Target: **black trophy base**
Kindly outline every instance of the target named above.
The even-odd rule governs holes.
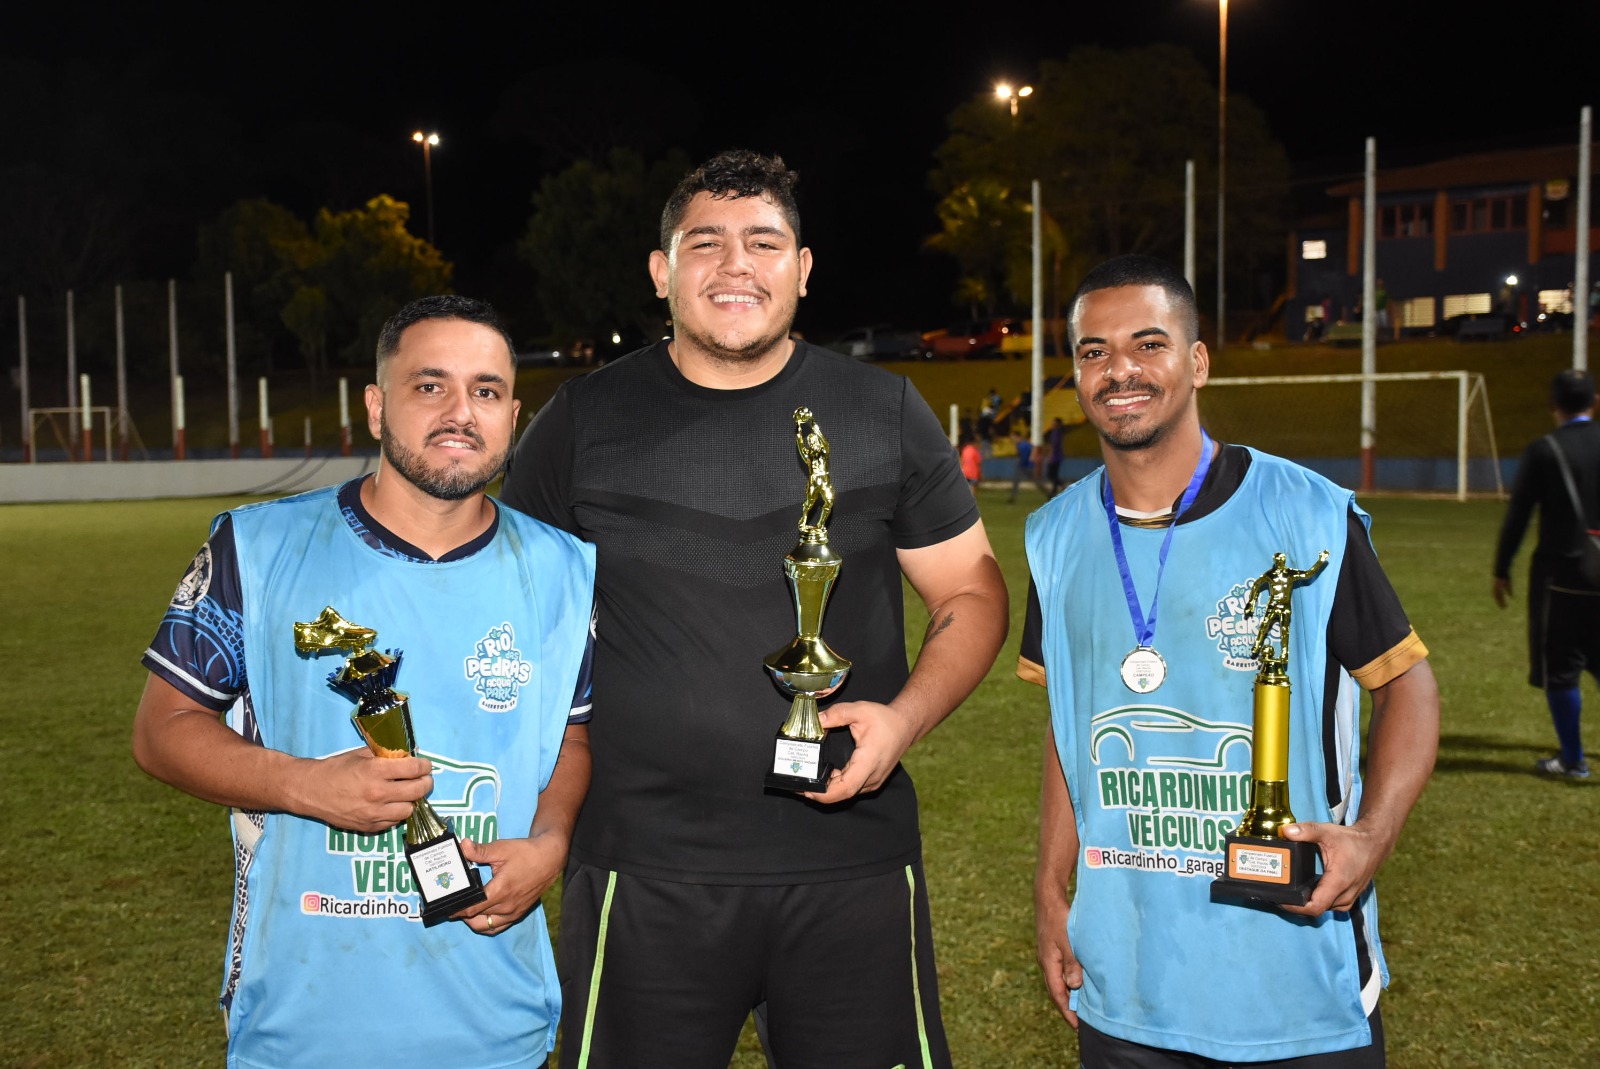
[[[445,835],[427,843],[407,844],[405,850],[415,885],[423,901],[421,919],[427,928],[449,919],[460,910],[485,900],[486,894],[478,867],[464,858],[454,832],[447,831]]]
[[[780,732],[776,739],[772,766],[765,778],[765,786],[770,789],[794,792],[821,792],[826,790],[832,767],[821,756],[822,742],[789,738]]]
[[[1230,834],[1225,837],[1225,875],[1213,881],[1210,887],[1211,900],[1245,899],[1277,904],[1302,905],[1308,903],[1320,877],[1316,869],[1318,850],[1314,843],[1274,838]]]

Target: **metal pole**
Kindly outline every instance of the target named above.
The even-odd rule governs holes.
[[[1217,238],[1216,327],[1215,348],[1218,355],[1224,351],[1226,334],[1225,323],[1225,209],[1226,110],[1227,38],[1227,18],[1228,0],[1220,0],[1219,7],[1220,21],[1219,52],[1220,64],[1217,181]]]
[[[73,290],[69,289],[66,294],[66,355],[69,459],[73,459],[72,454],[78,442],[80,429],[78,405],[78,380],[75,335],[75,310]]]
[[[429,245],[436,245],[434,230],[433,190],[431,178],[431,142],[425,138],[423,144],[425,164],[425,176],[428,222]]]
[[[186,426],[184,385],[182,375],[173,378],[174,421],[175,425],[175,441],[174,456],[176,460],[186,460]]]
[[[230,456],[235,459],[240,456],[236,356],[235,320],[232,279],[231,271],[225,273],[226,368],[228,403],[228,421]]]
[[[82,374],[81,379],[82,421],[81,443],[82,459],[85,463],[92,461],[92,419],[91,386],[89,374]]]
[[[178,334],[176,319],[176,289],[175,280],[169,280],[168,294],[169,342],[169,374],[174,409],[173,438],[175,452],[182,452],[181,426],[177,410],[180,404]],[[184,459],[180,454],[177,459]]]
[[[1586,105],[1581,109],[1580,124],[1577,227],[1575,250],[1573,358],[1575,369],[1587,370],[1588,331],[1590,318],[1590,225],[1592,116],[1591,107]]]
[[[1184,235],[1184,252],[1183,269],[1192,291],[1196,285],[1196,237],[1195,233],[1196,217],[1196,176],[1194,159],[1186,160],[1185,169]]]
[[[350,418],[348,390],[348,379],[342,376],[338,382],[339,411],[341,452],[341,456],[350,456],[352,452],[352,436]]]
[[[118,456],[123,461],[127,461],[129,446],[129,422],[126,365],[124,310],[122,288],[120,284],[114,289],[115,301],[116,379],[118,416]]]
[[[1041,441],[1042,429],[1040,396],[1043,381],[1044,321],[1043,314],[1041,192],[1040,182],[1036,179],[1031,183],[1032,207],[1032,265],[1033,339],[1030,380],[1030,439],[1037,446]]]
[[[262,458],[270,458],[272,454],[272,441],[270,431],[270,420],[268,398],[268,379],[261,376],[258,380],[258,399],[260,434],[260,450]]]
[[[19,382],[21,405],[21,440],[23,448],[24,461],[30,463],[35,460],[32,435],[28,365],[28,353],[25,297],[18,296],[19,353]]]
[[[1375,430],[1376,410],[1375,401],[1376,383],[1370,376],[1376,372],[1375,354],[1377,321],[1373,304],[1375,297],[1375,236],[1376,190],[1375,173],[1376,159],[1375,138],[1366,139],[1363,235],[1362,329],[1362,373],[1361,422],[1362,491],[1374,489],[1375,473]]]

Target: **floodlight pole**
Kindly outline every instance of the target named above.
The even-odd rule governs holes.
[[[1043,319],[1041,192],[1039,180],[1034,179],[1031,185],[1032,207],[1032,296],[1033,307],[1032,328],[1033,333],[1030,384],[1030,439],[1035,446],[1042,443],[1042,401],[1044,332]]]
[[[1219,97],[1217,187],[1217,263],[1216,300],[1217,304],[1215,350],[1219,356],[1225,348],[1225,271],[1224,267],[1226,123],[1227,25],[1228,0],[1219,0]]]
[[[1587,345],[1590,316],[1590,282],[1589,278],[1592,114],[1590,106],[1584,105],[1580,115],[1580,130],[1575,258],[1574,293],[1573,367],[1579,370],[1587,370]]]
[[[1375,226],[1376,202],[1375,162],[1376,158],[1375,139],[1368,137],[1365,144],[1365,182],[1363,226],[1362,336],[1361,451],[1362,470],[1361,488],[1364,492],[1373,490],[1375,481],[1375,430],[1376,414],[1375,397],[1376,383],[1372,376],[1376,370],[1377,315],[1373,306],[1375,298]]]

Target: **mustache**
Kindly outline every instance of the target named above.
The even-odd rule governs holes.
[[[1103,402],[1116,395],[1126,393],[1148,393],[1154,398],[1163,397],[1166,391],[1160,387],[1138,378],[1133,378],[1123,382],[1111,381],[1094,395],[1093,400],[1097,402]]]
[[[464,436],[470,438],[478,447],[486,447],[486,441],[474,428],[441,428],[427,434],[423,445],[429,444],[438,438],[445,436]]]

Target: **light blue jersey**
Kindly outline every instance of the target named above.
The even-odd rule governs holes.
[[[1134,693],[1118,672],[1136,641],[1101,499],[1102,468],[1070,487],[1029,517],[1025,544],[1042,612],[1044,666],[1056,744],[1074,807],[1080,846],[1068,936],[1085,978],[1072,1003],[1084,1022],[1114,1037],[1228,1061],[1281,1059],[1362,1046],[1372,1041],[1366,1019],[1387,976],[1377,939],[1376,900],[1369,886],[1355,912],[1306,920],[1269,907],[1210,901],[1209,886],[1222,871],[1223,841],[1249,804],[1254,663],[1251,649],[1264,598],[1249,621],[1244,614],[1251,585],[1282,551],[1290,568],[1310,569],[1323,549],[1331,552],[1325,570],[1294,588],[1289,658],[1292,687],[1289,772],[1292,811],[1302,821],[1352,822],[1359,808],[1359,693],[1347,672],[1328,672],[1326,635],[1348,537],[1352,494],[1299,466],[1254,451],[1240,487],[1219,508],[1175,528],[1160,587],[1153,645],[1168,665],[1165,682],[1150,694]],[[1168,530],[1121,526],[1121,536],[1144,613],[1152,612],[1159,548]],[[1361,989],[1360,955],[1375,963],[1367,992]],[[1338,690],[1325,707],[1327,686]]]
[[[589,632],[594,570],[593,547],[509,509],[500,509],[496,534],[481,550],[463,559],[422,564],[377,551],[350,528],[330,488],[230,512],[243,597],[242,626],[248,692],[228,715],[234,728],[250,715],[263,745],[298,756],[322,757],[364,745],[351,723],[352,701],[326,683],[346,653],[296,653],[291,626],[333,606],[347,621],[377,630],[376,647],[402,656],[396,688],[408,694],[418,752],[434,763],[431,803],[461,837],[481,842],[527,834],[558,754]],[[543,910],[489,939],[454,921],[425,929],[403,849],[403,826],[369,837],[282,813],[234,815],[239,873],[225,993],[230,1032],[228,1065],[240,1069],[430,1065],[473,1067],[543,1066],[554,1043],[561,999]]]

